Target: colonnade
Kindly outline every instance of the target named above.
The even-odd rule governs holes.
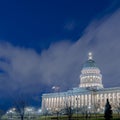
[[[105,103],[106,103],[106,99],[108,98],[112,106],[113,106],[118,103],[120,103],[120,92],[104,92],[104,90],[101,94],[101,92],[90,91],[89,93],[77,94],[67,94],[67,92],[64,96],[62,93],[56,96],[54,95],[52,98],[52,94],[47,96],[48,95],[43,96],[42,99],[42,108],[43,112],[45,110],[50,110],[52,111],[59,110],[63,109],[68,106],[75,108],[79,108],[85,106],[89,107],[90,109],[93,106],[97,105],[98,108],[103,109],[104,109]]]

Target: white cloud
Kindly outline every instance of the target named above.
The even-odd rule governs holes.
[[[117,11],[108,17],[101,20],[100,21],[91,23],[86,30],[83,35],[76,43],[64,42],[53,44],[46,50],[42,50],[41,54],[36,53],[33,49],[28,49],[24,48],[16,47],[8,43],[1,43],[0,46],[0,58],[2,58],[2,60],[0,66],[4,71],[6,71],[7,76],[7,80],[1,80],[0,83],[0,90],[6,92],[4,91],[8,91],[6,89],[13,91],[23,91],[29,93],[41,92],[43,87],[51,87],[55,85],[56,85],[60,86],[62,90],[64,90],[79,85],[79,78],[80,72],[82,67],[81,67],[85,60],[87,60],[87,55],[88,51],[93,51],[94,57],[97,63],[100,68],[103,75],[103,82],[107,87],[114,86],[119,86],[120,84],[119,80],[120,76],[120,67],[119,63],[120,59],[120,21],[120,10],[118,9]]]

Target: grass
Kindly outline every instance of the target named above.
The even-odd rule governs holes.
[[[78,115],[78,119],[76,115],[77,114],[73,115],[71,120],[105,120],[104,115],[102,114],[97,115],[97,116],[96,118],[93,114],[90,118],[86,118],[86,117],[82,115]],[[42,116],[37,119],[38,120],[68,120],[68,117],[65,115],[61,115],[63,116],[58,116],[58,119],[57,116]],[[120,120],[120,116],[114,114],[113,117],[113,119],[111,120]]]
[[[97,114],[97,118],[96,116],[92,114],[91,117],[87,118],[86,117],[85,115],[79,114],[77,115],[75,114],[74,113],[71,120],[106,120],[104,118],[104,114]],[[60,117],[60,114],[57,118],[57,115],[49,116],[51,115],[47,116],[40,116],[36,118],[32,119],[28,119],[31,120],[68,120],[68,116],[66,115],[61,115]],[[120,120],[120,115],[117,114],[113,114],[113,119],[111,120]],[[0,119],[3,120],[9,120],[6,118],[2,118],[4,119]],[[19,119],[11,119],[14,120],[21,120]],[[24,120],[29,120],[27,119],[26,119]],[[78,116],[78,119],[77,117]]]

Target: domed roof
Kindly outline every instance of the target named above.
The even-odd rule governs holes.
[[[96,62],[94,61],[92,57],[92,53],[89,53],[88,56],[88,60],[83,64],[83,68],[89,68],[91,67],[94,68],[92,67],[97,68]]]
[[[84,63],[83,68],[90,67],[97,67],[97,66],[94,60],[90,59],[88,60]]]
[[[92,87],[99,88],[103,88],[102,81],[102,76],[100,72],[100,70],[97,66],[95,61],[93,60],[92,53],[89,53],[88,55],[88,59],[83,65],[83,67],[81,71],[80,80],[80,87],[85,88],[91,87],[94,88]]]

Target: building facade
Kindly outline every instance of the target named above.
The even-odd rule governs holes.
[[[102,82],[102,76],[100,72],[100,70],[97,66],[95,61],[94,61],[92,57],[92,53],[89,53],[88,56],[88,60],[85,62],[81,71],[80,79],[80,83],[79,87],[74,88],[71,90],[66,91],[68,92],[61,92],[45,94],[42,95],[42,112],[44,113],[48,112],[49,113],[53,113],[57,111],[62,111],[60,110],[64,109],[69,106],[70,107],[72,107],[72,109],[86,109],[92,112],[99,111],[97,112],[102,112],[104,111],[104,107],[106,103],[106,101],[108,98],[111,104],[112,108],[112,109],[117,111],[117,109],[120,105],[120,87],[108,88],[104,88]]]

